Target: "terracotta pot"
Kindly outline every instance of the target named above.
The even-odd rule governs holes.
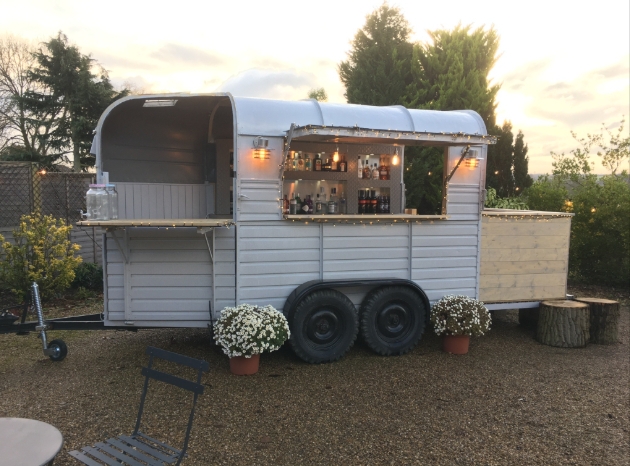
[[[256,354],[248,358],[242,356],[234,357],[230,358],[230,369],[233,374],[238,375],[251,375],[257,373],[259,369],[260,354]]]
[[[444,335],[443,340],[443,350],[448,353],[461,355],[462,354],[467,354],[469,347],[470,335]]]

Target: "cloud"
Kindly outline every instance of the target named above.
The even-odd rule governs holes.
[[[167,43],[149,55],[154,59],[172,64],[185,65],[196,68],[203,67],[212,67],[225,65],[230,61],[220,54],[206,51],[200,48],[172,43]]]
[[[307,98],[307,94],[308,90],[317,86],[317,79],[313,74],[300,71],[288,70],[279,71],[263,69],[250,69],[231,77],[222,83],[217,90],[229,92],[237,96],[269,98],[284,99],[296,99]]]

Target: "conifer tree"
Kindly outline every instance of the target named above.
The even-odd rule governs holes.
[[[524,134],[519,130],[514,144],[513,159],[513,171],[515,190],[515,194],[521,194],[524,189],[528,188],[533,184],[533,180],[528,173],[528,164],[529,160],[527,155],[528,151],[528,146],[524,142]]]
[[[352,43],[352,49],[348,54],[348,60],[341,62],[338,68],[340,78],[346,88],[345,97],[349,103],[383,106],[401,104],[407,87],[412,82],[411,63],[413,47],[409,40],[411,29],[399,9],[385,3],[367,17],[365,25],[357,32]]]

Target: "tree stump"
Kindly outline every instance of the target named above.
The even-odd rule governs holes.
[[[519,309],[519,324],[524,327],[536,329],[538,324],[539,316],[539,308],[527,308],[523,309]]]
[[[574,301],[564,300],[555,300],[541,302],[537,330],[537,338],[539,342],[550,346],[570,348],[575,347],[583,347],[589,342],[590,336],[590,316],[589,307],[587,304]]]
[[[619,302],[610,300],[594,298],[581,298],[576,300],[589,306],[590,312],[590,339],[591,343],[608,345],[617,343],[618,339],[618,323],[620,316]]]

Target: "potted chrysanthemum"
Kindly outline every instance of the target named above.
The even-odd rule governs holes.
[[[283,314],[271,306],[260,307],[255,305],[242,304],[236,307],[227,307],[222,310],[220,317],[214,326],[214,340],[222,347],[223,351],[230,359],[230,368],[233,373],[239,375],[248,375],[256,373],[259,367],[260,353],[278,350],[290,336],[289,325]]]
[[[489,312],[482,302],[466,296],[458,295],[447,295],[434,304],[431,310],[431,321],[437,335],[443,335],[443,350],[453,354],[467,354],[470,336],[482,336],[490,329],[491,319]]]

